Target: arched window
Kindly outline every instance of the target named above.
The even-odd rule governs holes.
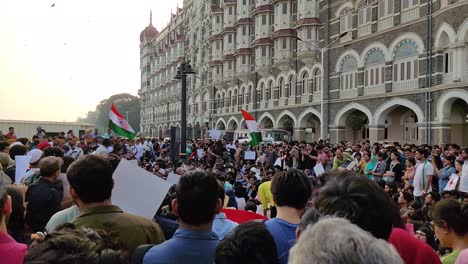
[[[343,59],[341,63],[340,78],[340,89],[343,91],[354,89],[358,86],[356,84],[357,82],[356,78],[357,68],[357,61],[355,57],[350,55],[346,55]]]
[[[419,55],[418,48],[415,42],[408,40],[404,40],[398,44],[394,51],[393,56],[394,61],[393,66],[393,75],[394,87],[396,90],[405,89],[412,89],[418,87],[419,67]]]
[[[239,105],[243,105],[244,103],[244,97],[245,89],[246,88],[242,87],[239,94]]]
[[[364,0],[360,2],[358,8],[358,27],[360,27],[371,23],[372,17],[372,1],[370,0]]]
[[[250,86],[246,89],[245,96],[245,104],[250,104],[251,100],[251,88]]]
[[[352,9],[348,7],[346,8],[344,8],[340,13],[340,33],[342,33],[350,31],[352,28]]]
[[[385,82],[385,59],[382,50],[375,48],[372,49],[366,54],[364,66],[365,67],[364,72],[364,87],[384,86]]]
[[[295,79],[293,75],[291,75],[288,79],[288,83],[285,87],[285,97],[290,97],[294,94],[295,84],[294,86]]]
[[[226,101],[226,106],[228,107],[232,106],[231,105],[232,91],[228,91],[228,93]]]
[[[266,89],[266,93],[265,100],[268,100],[272,99],[272,93],[273,87],[271,79],[268,83],[268,85]]]
[[[394,14],[394,0],[380,0],[378,4],[378,15],[379,19],[384,18],[388,16],[390,16]]]
[[[232,106],[236,106],[237,104],[237,95],[238,97],[237,93],[237,89],[234,89],[234,92],[232,98]]]
[[[312,90],[308,92],[312,93],[316,93],[321,91],[321,70],[320,68],[316,68],[313,72],[312,77],[311,87],[309,88]]]
[[[309,93],[308,83],[309,81],[309,75],[307,71],[305,71],[302,75],[301,79],[302,91],[303,94]]]
[[[282,79],[281,77],[278,83],[278,97],[274,99],[277,99],[283,97],[284,81],[283,77]]]

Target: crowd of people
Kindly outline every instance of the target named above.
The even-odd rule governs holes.
[[[255,145],[228,140],[199,139],[188,142],[187,155],[175,161],[169,139],[139,138],[131,140],[117,136],[110,130],[101,135],[97,129],[78,137],[71,131],[50,138],[44,129],[38,127],[38,132],[30,138],[17,138],[12,127],[7,134],[0,133],[0,259],[6,263],[318,263],[468,263],[468,149],[454,144],[423,145],[419,146],[394,142],[342,142],[334,145],[324,141],[310,143],[298,141]],[[173,172],[181,176],[179,182],[171,188],[152,220],[125,212],[112,202],[113,174],[121,159],[136,160],[141,167],[164,180]],[[24,155],[30,156],[28,171],[17,177],[15,158]]]

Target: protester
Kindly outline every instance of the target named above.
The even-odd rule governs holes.
[[[144,218],[123,212],[119,207],[112,204],[111,200],[111,196],[114,183],[112,178],[113,170],[110,162],[98,155],[87,155],[74,162],[69,168],[67,172],[67,178],[70,185],[70,192],[71,196],[80,209],[80,215],[71,222],[78,227],[84,227],[107,230],[116,240],[125,245],[130,252],[138,246],[142,244],[158,244],[164,241],[164,237],[161,229],[158,224]]]
[[[27,245],[18,243],[7,233],[7,218],[12,212],[12,201],[11,197],[7,192],[7,184],[0,178],[0,254],[2,263],[15,264],[19,264],[23,263],[23,258],[26,253],[27,249]]]
[[[78,228],[71,224],[66,225],[36,241],[32,244],[27,254],[24,259],[25,264],[51,263],[56,264],[123,264],[128,263],[128,252],[123,248],[107,233],[101,230],[97,231],[87,228]]]
[[[28,225],[32,232],[37,232],[44,231],[47,223],[52,215],[61,210],[62,195],[56,188],[55,182],[60,174],[61,160],[55,157],[46,157],[40,163],[40,177],[38,181],[29,186],[25,196],[25,200],[27,204],[26,217],[26,224]]]
[[[281,263],[287,263],[290,249],[294,244],[296,236],[296,232],[301,220],[300,218],[303,213],[312,193],[312,187],[307,176],[302,171],[295,169],[291,169],[287,172],[273,177],[271,185],[271,190],[277,209],[277,216],[265,222],[266,227],[273,237],[275,241],[277,249],[279,261]]]
[[[315,224],[310,226],[303,232],[295,246],[291,250],[289,259],[289,263],[294,264],[318,263],[325,264],[348,263],[375,263],[398,264],[403,264],[403,261],[393,247],[384,240],[376,238],[345,219],[339,218],[325,218],[320,220]]]
[[[251,222],[245,223],[238,226],[220,242],[216,250],[215,263],[224,264],[236,264],[241,263],[246,264],[250,263],[263,264],[274,264],[279,263],[275,243],[272,236],[262,223],[253,221]]]
[[[446,199],[435,204],[430,213],[430,216],[435,229],[435,233],[442,246],[451,248],[453,252],[441,258],[442,264],[454,264],[461,251],[468,248],[468,205],[463,205],[453,199]]]
[[[214,175],[204,172],[193,172],[195,173],[183,175],[180,179],[176,187],[176,198],[172,202],[172,207],[179,220],[180,227],[171,239],[159,245],[154,246],[144,255],[143,264],[168,263],[183,263],[189,261],[192,263],[213,263],[217,246],[219,241],[217,235],[212,232],[212,224],[216,214],[222,209],[222,202],[218,195],[218,183]]]

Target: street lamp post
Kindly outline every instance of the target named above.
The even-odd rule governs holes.
[[[329,50],[332,45],[343,37],[349,33],[347,32],[343,32],[345,33],[342,33],[330,43],[327,46],[320,48],[303,40],[296,36],[296,40],[300,41],[306,44],[315,49],[319,49],[321,53],[321,61],[322,71],[320,83],[321,95],[320,110],[321,134],[321,138],[325,140],[325,135],[324,114],[324,97],[325,93],[324,84],[325,69],[324,62],[324,56],[325,52]],[[297,45],[296,47],[296,53],[297,51]]]
[[[177,70],[177,73],[174,79],[181,79],[181,144],[180,155],[182,159],[186,159],[186,152],[187,130],[187,107],[186,103],[187,91],[187,79],[186,81],[187,76],[195,73],[192,68],[189,61],[183,61]]]

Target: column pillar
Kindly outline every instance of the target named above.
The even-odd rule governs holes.
[[[452,137],[451,132],[452,134],[452,128],[450,125],[446,124],[433,124],[431,128],[432,128],[432,137],[433,135],[432,141],[434,144],[447,143],[445,144],[453,143],[452,141]]]
[[[293,129],[295,130],[294,131],[293,140],[297,140],[299,141],[306,140],[306,129],[301,127],[297,127]]]
[[[369,138],[370,142],[382,141],[385,140],[385,128],[384,126],[374,125],[368,125],[369,129]]]
[[[329,128],[330,136],[330,143],[335,144],[339,142],[344,140],[345,136],[345,127],[330,126]]]

